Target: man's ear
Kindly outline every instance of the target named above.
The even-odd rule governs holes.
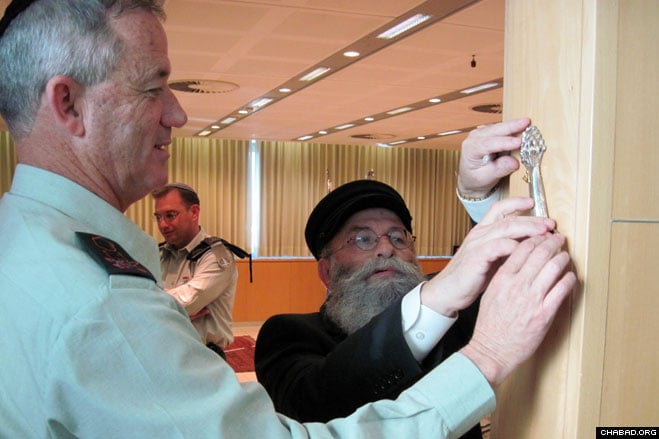
[[[58,75],[53,77],[47,82],[46,87],[45,95],[53,117],[65,130],[75,136],[81,136],[85,134],[83,115],[81,111],[82,98],[84,87],[70,77],[62,75]]]
[[[318,270],[318,274],[321,280],[325,286],[329,291],[330,287],[330,276],[331,262],[325,258],[321,258],[318,262],[317,268]]]
[[[194,219],[197,220],[199,219],[200,210],[200,206],[197,204],[193,204],[192,206],[191,204],[190,210],[192,214]]]

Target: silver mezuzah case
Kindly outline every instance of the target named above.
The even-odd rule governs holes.
[[[543,154],[546,150],[546,146],[540,132],[536,126],[531,125],[523,132],[520,153],[521,161],[527,171],[525,178],[529,185],[529,192],[535,203],[531,213],[533,216],[544,217],[548,217],[547,205],[541,173],[541,162]]]

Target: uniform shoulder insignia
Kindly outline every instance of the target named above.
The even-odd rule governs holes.
[[[249,259],[250,283],[253,281],[252,274],[252,255],[241,248],[222,238],[212,236],[206,238],[189,253],[187,257],[188,260],[195,261],[201,257],[205,253],[218,243],[222,243],[228,250],[241,259],[248,257]]]
[[[119,244],[107,238],[98,235],[81,232],[76,232],[76,234],[84,246],[87,251],[100,265],[106,269],[109,274],[120,274],[138,276],[147,278],[156,281],[152,273],[140,263],[132,258]]]
[[[200,242],[197,246],[190,251],[186,258],[191,261],[196,261],[204,255],[207,251],[211,249],[211,244],[205,240]]]

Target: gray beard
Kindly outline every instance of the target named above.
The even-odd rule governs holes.
[[[368,323],[371,319],[382,312],[391,304],[411,290],[426,278],[416,263],[408,263],[395,256],[386,260],[376,258],[357,268],[341,267],[334,264],[330,271],[330,280],[333,287],[324,305],[326,316],[335,324],[347,334],[351,334]],[[370,275],[377,269],[390,267],[395,269],[399,272],[393,277],[383,279],[369,279]]]

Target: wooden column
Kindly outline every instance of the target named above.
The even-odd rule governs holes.
[[[595,426],[659,426],[659,320],[655,315],[659,310],[659,146],[657,138],[659,95],[658,41],[659,3],[655,0],[506,0],[504,119],[530,115],[543,134],[547,147],[542,166],[550,216],[557,219],[560,231],[567,235],[581,284],[572,301],[566,304],[538,353],[497,391],[498,407],[492,418],[492,438],[506,439],[535,438],[595,438]],[[510,195],[528,194],[522,170],[510,177]]]

